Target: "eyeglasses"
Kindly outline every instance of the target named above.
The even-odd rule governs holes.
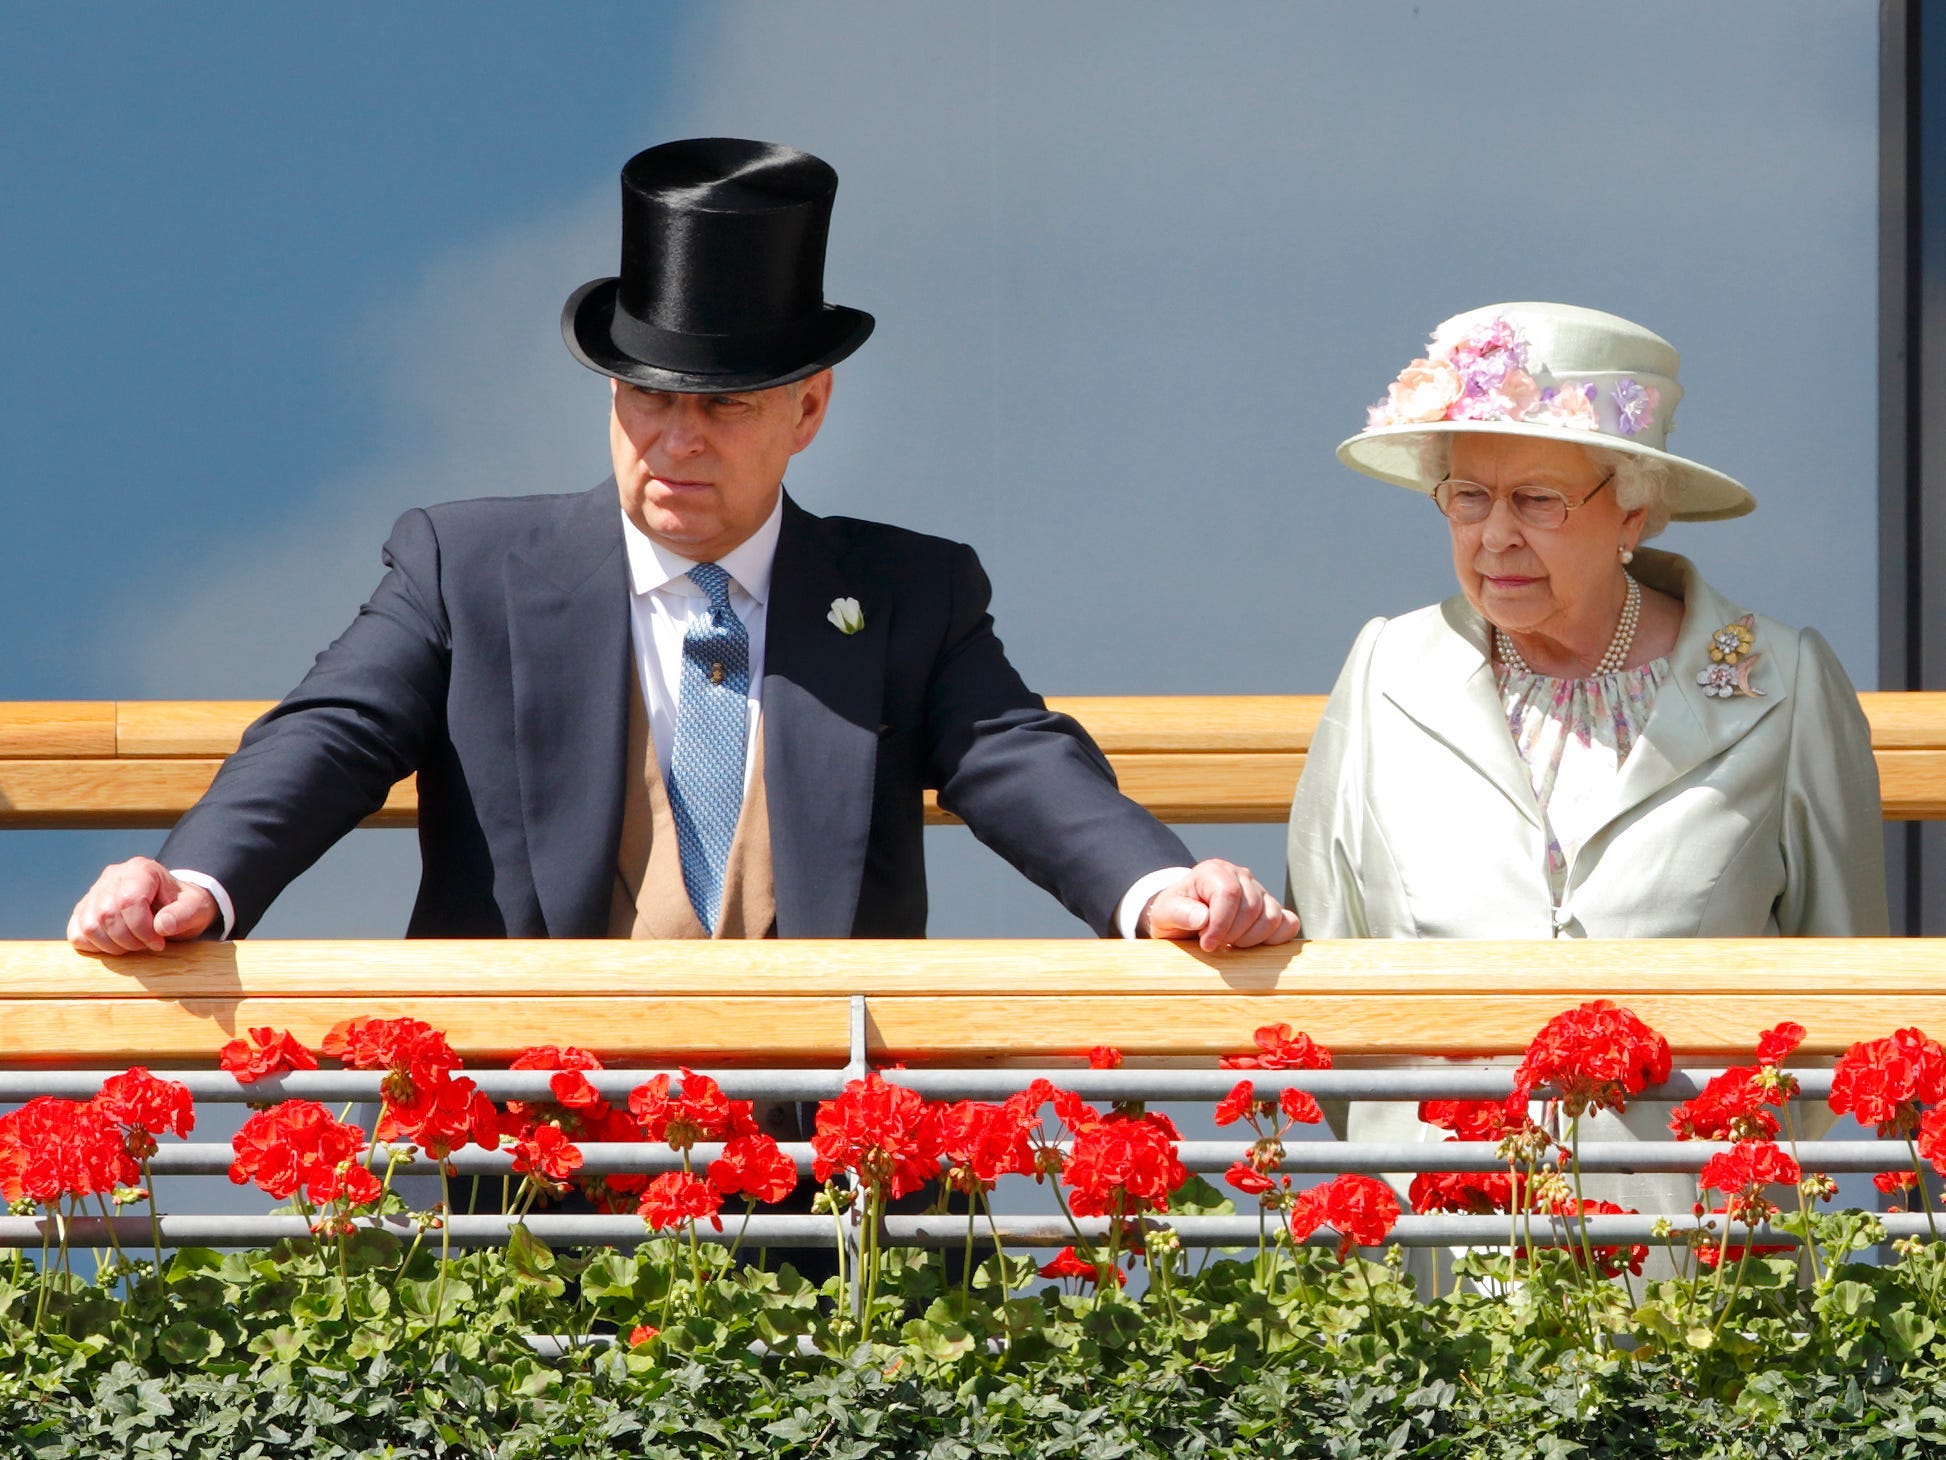
[[[1556,489],[1532,485],[1515,487],[1507,495],[1515,516],[1525,525],[1542,530],[1559,528],[1566,522],[1568,514],[1584,506],[1613,479],[1612,473],[1578,501],[1571,501]],[[1434,503],[1450,522],[1462,525],[1476,525],[1486,520],[1492,511],[1496,495],[1484,485],[1460,479],[1446,479],[1437,484],[1432,493]]]

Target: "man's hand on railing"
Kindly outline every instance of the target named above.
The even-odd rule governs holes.
[[[107,868],[75,907],[67,928],[67,939],[79,952],[109,954],[162,951],[167,942],[194,939],[209,928],[219,911],[214,897],[204,888],[179,880],[153,858],[137,857]]]
[[[1300,930],[1297,914],[1284,908],[1246,869],[1218,858],[1196,864],[1182,879],[1154,896],[1138,925],[1138,936],[1181,940],[1196,939],[1204,951],[1282,944],[1294,939]]]

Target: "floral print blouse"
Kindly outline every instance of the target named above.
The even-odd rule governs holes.
[[[1641,667],[1589,678],[1560,679],[1495,664],[1496,682],[1516,749],[1526,765],[1548,835],[1547,875],[1554,902],[1560,905],[1568,867],[1579,848],[1608,818],[1614,782],[1651,715],[1657,691],[1671,673],[1668,658],[1659,658]]]

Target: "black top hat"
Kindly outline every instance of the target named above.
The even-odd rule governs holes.
[[[817,157],[783,146],[737,139],[709,138],[669,142],[638,153],[622,168],[622,250],[619,276],[592,281],[571,294],[562,311],[562,331],[569,349],[584,365],[603,374],[653,389],[690,393],[756,390],[801,379],[843,359],[865,341],[875,325],[871,315],[823,301],[822,273],[837,173]]]

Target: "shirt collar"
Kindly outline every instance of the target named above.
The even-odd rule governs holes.
[[[685,575],[700,560],[686,558],[650,538],[623,512],[622,516],[625,545],[633,593],[638,596],[676,584],[679,592],[696,591]],[[781,528],[783,496],[781,489],[771,514],[750,537],[716,561],[742,590],[760,606],[765,605]]]

